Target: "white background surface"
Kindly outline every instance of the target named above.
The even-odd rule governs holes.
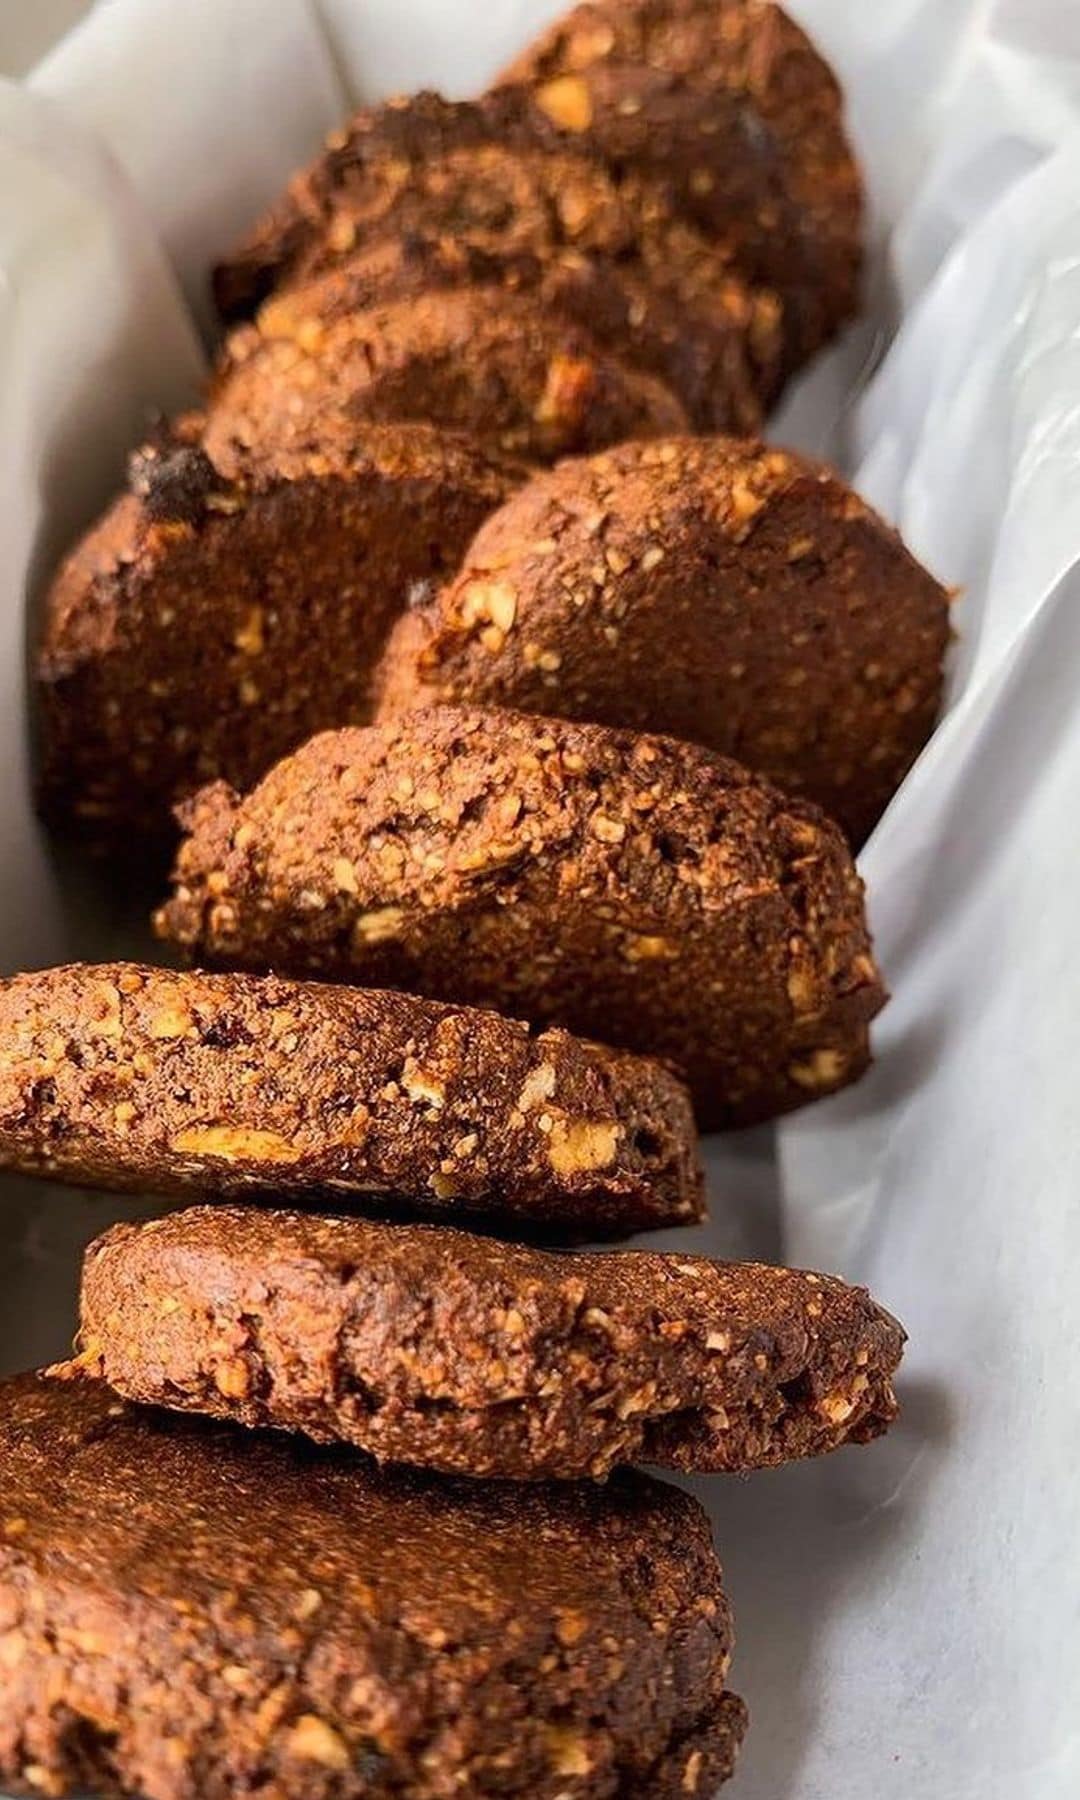
[[[830,449],[942,578],[962,586],[948,715],[863,856],[880,955],[895,995],[877,1030],[878,1066],[860,1087],[769,1132],[724,1141],[711,1157],[715,1224],[690,1243],[787,1257],[867,1280],[910,1328],[902,1423],[884,1444],[749,1482],[704,1484],[741,1624],[734,1680],[751,1704],[752,1727],[731,1800],[1069,1800],[1080,1791],[1080,968],[1080,6],[1067,0],[799,0],[843,74],[874,200],[873,318],[804,382],[771,435]],[[188,398],[199,377],[207,265],[355,98],[428,82],[466,93],[507,57],[554,0],[106,0],[38,67],[26,91],[0,85],[0,856],[0,954],[4,968],[114,950],[140,901],[108,884],[61,886],[27,808],[23,712],[24,594],[110,491],[147,412]],[[0,1280],[0,1363],[9,1368],[61,1352],[69,1331],[77,1248],[121,1206],[6,1183]],[[42,6],[34,27],[12,0],[0,9],[0,66],[15,73],[75,4]],[[869,388],[861,380],[869,351],[902,315],[901,331]]]

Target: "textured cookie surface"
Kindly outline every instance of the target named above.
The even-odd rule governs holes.
[[[554,315],[533,298],[491,286],[443,289],[340,317],[322,326],[308,317],[294,336],[264,336],[254,329],[233,335],[232,360],[216,391],[206,436],[211,455],[222,434],[251,447],[319,441],[324,415],[340,410],[354,420],[419,421],[467,433],[494,453],[545,463],[570,452],[597,449],[628,438],[646,438],[685,428],[687,418],[675,396],[657,379],[607,353],[586,330]]]
[[[771,134],[785,196],[806,224],[793,247],[793,255],[814,252],[814,284],[820,303],[819,338],[827,336],[854,311],[861,258],[862,187],[858,167],[844,128],[842,94],[831,69],[799,26],[772,0],[589,0],[561,17],[513,64],[505,79],[532,85],[542,106],[546,95],[565,110],[583,90],[597,119],[591,129],[618,133],[618,119],[609,122],[613,75],[628,66],[659,77],[675,77],[752,102]],[[705,180],[697,183],[703,208],[717,193],[717,170],[705,164]]]
[[[504,1244],[461,1232],[236,1208],[201,1208],[142,1225],[118,1225],[89,1249],[82,1277],[81,1362],[131,1398],[355,1443],[382,1458],[453,1472],[527,1480],[605,1475],[617,1463],[639,1460],[687,1471],[748,1471],[870,1440],[886,1428],[896,1411],[890,1378],[900,1358],[904,1333],[863,1291],[812,1273],[669,1254],[562,1254]]]
[[[684,1800],[686,1793],[708,1794],[730,1771],[746,1713],[724,1686],[732,1633],[705,1516],[689,1497],[641,1478],[558,1489],[457,1482],[381,1472],[366,1459],[128,1407],[102,1383],[23,1377],[0,1388],[0,1644],[0,1777],[6,1790],[60,1796],[93,1790],[163,1800],[232,1800],[242,1793],[321,1800],[444,1800],[448,1794],[613,1800]]]
[[[474,709],[438,708],[379,727],[321,735],[279,766],[245,799],[221,784],[206,789],[183,814],[191,836],[178,853],[174,896],[158,916],[159,929],[204,960],[390,986],[476,1003],[673,1059],[689,1076],[700,1123],[708,1126],[757,1120],[847,1084],[868,1062],[868,1023],[885,998],[865,929],[862,888],[839,830],[812,807],[789,799],[739,766],[692,745],[598,727]],[[495,642],[506,623],[491,619]]]
[[[447,1006],[403,994],[228,974],[181,973],[123,963],[60,967],[0,982],[0,1165],[107,1188],[332,1198],[336,1206],[407,1203],[444,1212],[478,1211],[592,1235],[699,1219],[703,1196],[689,1097],[661,1064],[581,1042],[559,1029],[540,1033],[491,1012]]]
[[[482,264],[488,280],[534,290],[544,307],[591,330],[613,354],[666,380],[702,429],[753,429],[777,387],[783,353],[781,304],[772,290],[745,283],[726,254],[677,211],[664,189],[646,180],[618,183],[596,159],[570,150],[542,114],[509,91],[476,102],[449,103],[427,93],[358,114],[258,229],[227,280],[242,287],[245,268],[253,283],[247,304],[234,308],[240,314],[271,293],[280,301],[298,284],[319,289],[305,308],[305,318],[330,316],[416,291],[414,255],[388,253],[388,244],[428,244],[439,288],[461,274],[474,281]]]
[[[168,836],[170,803],[214,775],[248,782],[315,729],[368,716],[370,676],[387,630],[410,596],[447,578],[482,518],[505,497],[521,475],[465,441],[422,425],[358,427],[251,454],[235,443],[205,454],[198,420],[186,422],[181,440],[148,447],[135,459],[132,485],[61,566],[49,594],[36,667],[44,744],[43,797],[47,807],[103,828],[129,825]]]
[[[412,705],[454,700],[496,705],[670,733],[730,754],[834,815],[857,842],[866,836],[929,735],[941,701],[943,659],[949,632],[947,595],[874,512],[823,464],[752,441],[718,438],[622,445],[598,457],[568,461],[521,488],[482,525],[454,581],[399,621],[378,676],[384,717]],[[492,636],[492,615],[506,627]]]

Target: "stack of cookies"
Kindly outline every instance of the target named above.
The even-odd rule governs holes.
[[[797,27],[766,0],[602,0],[569,14],[478,102],[419,95],[354,117],[214,278],[228,337],[203,411],[174,420],[133,457],[129,487],[68,558],[50,592],[38,660],[46,812],[120,860],[171,843],[174,873],[154,926],[190,966],[70,965],[0,982],[0,1165],[68,1183],[164,1195],[181,1209],[109,1231],[86,1252],[74,1359],[0,1387],[0,1785],[51,1796],[92,1788],[162,1800],[237,1796],[704,1800],[732,1770],[747,1715],[727,1686],[732,1624],[704,1514],[689,1497],[625,1466],[744,1473],[873,1439],[892,1421],[903,1330],[867,1293],[826,1275],[670,1253],[577,1247],[704,1218],[697,1132],[761,1122],[846,1086],[868,1066],[870,1023],[885,1000],[852,857],[930,732],[940,697],[948,596],[833,471],[744,435],[854,309],[861,192],[832,75]]]

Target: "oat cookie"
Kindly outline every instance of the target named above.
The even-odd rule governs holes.
[[[600,456],[566,462],[520,489],[481,526],[457,577],[427,603],[401,616],[376,679],[382,716],[442,701],[496,705],[663,732],[694,740],[738,759],[834,815],[857,843],[866,836],[929,736],[941,703],[944,655],[949,638],[948,595],[872,510],[825,464],[754,441],[687,439],[620,446]],[[496,636],[490,631],[492,609],[509,623]]]
[[[556,20],[506,72],[505,81],[530,84],[542,102],[546,93],[565,108],[576,81],[584,83],[598,120],[592,130],[617,129],[606,117],[613,72],[629,66],[648,71],[651,78],[679,78],[751,104],[770,132],[786,199],[806,223],[793,252],[816,249],[814,278],[821,309],[820,332],[827,337],[855,311],[861,262],[862,186],[858,165],[844,127],[843,96],[831,69],[799,26],[772,0],[589,0]]]
[[[492,287],[462,287],[439,290],[345,315],[323,325],[309,318],[293,337],[264,336],[254,328],[233,335],[231,361],[218,384],[208,422],[207,445],[211,454],[222,439],[264,449],[319,440],[327,414],[361,422],[419,421],[466,433],[495,454],[539,462],[633,438],[649,438],[688,428],[682,405],[660,380],[610,354],[586,329],[548,311],[535,297]]]
[[[259,1192],[308,1201],[321,1196],[339,1206],[421,1207],[452,1215],[474,1213],[592,1236],[695,1221],[702,1216],[702,1183],[688,1095],[662,1064],[584,1043],[557,1029],[539,1033],[491,1012],[445,1005],[399,993],[230,974],[184,973],[121,963],[53,968],[0,982],[0,1165],[83,1185],[182,1194],[200,1190],[218,1196]]]
[[[8,1791],[59,1796],[94,1790],[158,1800],[228,1800],[257,1791],[314,1800],[441,1800],[447,1793],[554,1800],[571,1790],[583,1800],[679,1800],[709,1793],[730,1773],[746,1718],[742,1703],[724,1689],[731,1648],[730,1616],[704,1513],[690,1497],[642,1477],[560,1487],[472,1483],[381,1471],[366,1458],[127,1406],[102,1383],[28,1376],[0,1387],[0,1780]]]
[[[316,729],[367,717],[371,672],[388,628],[407,601],[448,577],[482,518],[509,493],[522,471],[496,463],[475,445],[424,426],[356,425],[313,441],[246,452],[241,445],[203,447],[200,420],[187,420],[177,438],[148,446],[134,458],[132,484],[61,565],[48,596],[36,667],[43,740],[42,800],[47,811],[106,834],[131,827],[168,836],[170,804],[215,775],[246,783]]]
[[[357,304],[413,294],[416,269],[385,246],[395,242],[441,246],[424,258],[438,267],[437,285],[445,286],[456,259],[467,273],[480,261],[507,286],[535,289],[543,305],[594,332],[611,353],[666,380],[702,429],[754,429],[781,382],[784,351],[782,304],[775,292],[745,282],[722,247],[708,240],[679,211],[664,188],[645,179],[619,185],[597,160],[568,149],[546,119],[511,93],[500,93],[477,103],[452,103],[424,94],[356,115],[323,158],[297,178],[284,202],[255,232],[249,252],[260,270],[246,303],[230,309],[237,318],[271,295],[280,303],[298,284],[307,288],[304,322],[356,310]]]
[[[221,783],[206,789],[182,814],[189,836],[178,855],[174,895],[157,917],[162,934],[212,962],[396,987],[477,1003],[669,1058],[686,1072],[705,1127],[760,1120],[855,1080],[869,1061],[868,1024],[885,999],[866,931],[862,887],[841,834],[823,815],[709,751],[667,739],[508,713],[438,707],[379,727],[321,735],[275,768],[245,799]],[[490,619],[493,642],[509,624],[508,614]]]
[[[688,1472],[744,1472],[870,1440],[885,1430],[897,1410],[890,1379],[902,1355],[903,1331],[864,1291],[812,1273],[663,1253],[571,1254],[524,1248],[457,1231],[228,1207],[197,1209],[148,1223],[116,1226],[88,1250],[82,1283],[80,1361],[130,1398],[355,1444],[381,1458],[476,1476],[527,1480],[606,1476],[614,1465],[638,1460]]]

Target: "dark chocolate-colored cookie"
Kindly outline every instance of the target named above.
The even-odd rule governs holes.
[[[668,739],[503,712],[436,707],[378,727],[322,735],[279,764],[246,799],[221,783],[207,788],[182,814],[190,836],[178,855],[174,896],[157,917],[161,933],[213,962],[392,986],[499,1007],[506,1012],[668,1057],[687,1072],[701,1124],[709,1126],[762,1119],[848,1084],[869,1061],[868,1023],[885,999],[866,931],[862,887],[839,829],[820,813],[706,749]],[[486,625],[493,655],[513,618],[495,608]]]
[[[641,181],[662,188],[674,208],[715,245],[731,271],[754,288],[774,293],[782,302],[785,363],[789,371],[798,367],[835,329],[836,320],[827,320],[821,245],[804,210],[795,205],[787,187],[786,170],[770,128],[752,99],[684,71],[674,73],[639,62],[604,58],[583,69],[526,85],[534,103],[579,153],[599,157],[628,199]]]
[[[686,439],[676,442],[623,445],[590,460],[568,461],[521,488],[481,526],[455,581],[398,621],[377,677],[381,716],[442,701],[495,705],[668,733],[707,744],[823,806],[858,843],[866,836],[926,741],[939,711],[948,628],[948,594],[909,554],[898,537],[831,469],[804,457],[748,440]],[[492,609],[505,626],[494,639],[490,630]]]
[[[472,442],[422,425],[325,427],[320,437],[246,452],[239,444],[217,444],[211,457],[200,439],[200,421],[188,420],[180,440],[149,446],[134,458],[132,485],[65,560],[51,587],[36,664],[44,748],[42,795],[46,811],[73,817],[104,835],[130,826],[168,836],[170,804],[215,775],[246,783],[315,730],[368,717],[370,677],[387,630],[408,601],[448,577],[480,522],[520,478],[520,470],[496,463]]]
[[[319,441],[328,414],[359,422],[419,421],[466,433],[493,452],[545,463],[569,453],[687,428],[688,420],[679,402],[660,380],[610,355],[588,331],[544,307],[536,297],[492,287],[450,287],[336,318],[321,328],[308,318],[293,336],[263,336],[254,326],[233,335],[230,362],[218,383],[208,419],[206,443],[211,455],[223,440],[263,449]]]
[[[803,257],[810,262],[811,292],[819,305],[818,342],[836,330],[855,310],[861,261],[862,187],[858,166],[844,127],[842,94],[832,70],[800,27],[772,0],[589,0],[556,20],[507,71],[504,81],[532,86],[541,104],[572,109],[581,82],[593,114],[590,129],[602,140],[609,133],[616,148],[621,125],[617,115],[619,79],[627,67],[644,72],[650,81],[673,77],[751,106],[770,133],[781,189],[802,224],[797,234],[788,229],[780,244],[790,243],[793,271]],[[708,220],[708,208],[724,202],[723,171],[701,163],[712,183],[690,174],[687,184],[697,217]],[[814,310],[807,310],[798,324],[814,327]],[[661,151],[667,148],[662,132],[657,134]],[[813,334],[801,347],[813,348]]]
[[[507,90],[477,103],[451,103],[426,94],[357,115],[323,158],[297,178],[284,203],[256,230],[249,253],[262,271],[254,281],[252,301],[303,284],[311,290],[302,316],[334,316],[372,302],[414,292],[415,271],[384,251],[387,240],[453,244],[469,279],[477,258],[507,285],[535,288],[544,305],[591,330],[613,354],[668,381],[700,429],[754,429],[779,384],[784,353],[782,305],[772,290],[746,284],[721,246],[708,241],[678,210],[664,188],[645,179],[619,185],[597,160],[568,149],[541,113]],[[452,261],[437,252],[437,285],[445,286]],[[335,285],[324,277],[356,268],[356,275]]]
[[[267,1192],[303,1199],[332,1197],[334,1205],[413,1204],[451,1214],[477,1212],[592,1235],[689,1222],[702,1216],[702,1190],[689,1097],[663,1065],[580,1041],[559,1030],[533,1034],[525,1025],[479,1009],[455,1008],[404,994],[229,974],[181,973],[123,963],[66,966],[0,982],[0,1166],[105,1188],[222,1195]],[[347,893],[353,877],[343,861],[336,876]]]
[[[744,1472],[868,1441],[886,1429],[897,1408],[890,1379],[902,1354],[903,1329],[862,1290],[814,1273],[657,1253],[577,1254],[528,1249],[452,1230],[227,1207],[196,1209],[145,1224],[119,1224],[89,1248],[83,1272],[79,1367],[92,1370],[132,1399],[353,1443],[381,1458],[475,1476],[529,1480],[606,1475],[614,1465],[639,1460],[689,1472]]]
[[[560,1487],[472,1483],[381,1471],[366,1458],[127,1406],[101,1382],[28,1376],[0,1387],[0,1782],[13,1793],[61,1796],[93,1790],[157,1800],[231,1800],[256,1793],[316,1800],[440,1800],[448,1794],[540,1800],[704,1800],[731,1771],[746,1711],[724,1687],[731,1649],[730,1616],[704,1513],[690,1497],[642,1477]]]

